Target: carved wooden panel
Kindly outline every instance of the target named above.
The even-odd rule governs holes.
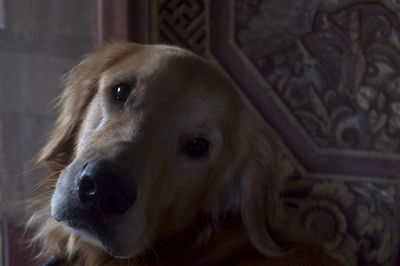
[[[206,17],[205,6],[206,2],[204,1],[188,0],[190,1],[159,1],[158,6],[157,4],[158,22],[157,27],[159,27],[159,42],[170,43],[189,48],[191,50],[199,54],[203,54],[205,51],[205,44],[204,46],[206,31],[205,15]]]
[[[217,0],[145,0],[135,2],[148,6],[149,23],[143,26],[151,28],[149,41],[170,43],[185,47],[210,59],[220,65],[249,97],[268,123],[279,133],[283,140],[281,156],[282,168],[287,179],[284,196],[289,213],[318,238],[332,255],[339,258],[347,265],[399,265],[399,217],[400,160],[400,1],[394,0],[371,1],[355,0]],[[135,40],[134,31],[130,38]]]
[[[243,8],[251,9],[252,5],[236,9],[237,41],[240,48],[275,92],[308,137],[319,147],[325,149],[356,150],[363,152],[375,152],[385,156],[390,153],[397,158],[400,154],[400,38],[400,23],[394,13],[381,5],[372,3],[364,4],[356,4],[332,13],[316,10],[309,17],[310,10],[300,10],[301,6],[293,6],[285,12],[299,13],[279,26],[273,21],[282,22],[275,17],[271,2],[261,5],[255,10],[246,15],[241,12]],[[285,31],[284,37],[271,30],[267,32],[268,27],[277,27]],[[295,1],[306,5],[305,1]]]

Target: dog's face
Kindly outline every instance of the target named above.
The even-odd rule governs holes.
[[[260,206],[250,201],[269,201],[272,205],[277,204],[277,191],[276,176],[269,177],[268,173],[273,172],[270,160],[272,152],[268,141],[259,139],[260,129],[251,125],[249,120],[258,120],[251,116],[247,106],[228,79],[208,63],[189,52],[175,47],[128,44],[116,44],[105,48],[84,60],[72,73],[63,98],[63,109],[50,142],[42,154],[42,160],[64,160],[68,163],[59,176],[51,202],[51,215],[74,234],[103,247],[111,254],[118,257],[133,257],[142,253],[153,244],[156,238],[164,238],[189,225],[201,213],[215,218],[223,212],[237,211],[246,216],[242,218],[249,227],[257,229],[260,223],[264,228],[266,215],[276,216],[277,209],[263,202]],[[264,240],[256,235],[266,233],[265,229],[250,236],[256,245],[266,241],[271,249],[275,248],[272,240]],[[257,184],[258,175],[266,176],[267,180]],[[265,189],[265,193],[258,193],[257,189]],[[250,144],[250,139],[256,142],[254,146]],[[267,160],[261,164],[257,160]],[[253,220],[261,218],[261,223]]]

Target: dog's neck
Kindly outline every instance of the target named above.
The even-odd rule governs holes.
[[[217,221],[210,222],[210,220],[203,217],[199,217],[186,229],[174,234],[161,243],[153,247],[143,258],[148,265],[160,263],[168,265],[229,265],[229,261],[236,261],[240,258],[248,256],[262,256],[252,246],[246,234],[239,215],[224,215]]]
[[[293,247],[288,247],[286,255],[282,257],[266,257],[257,251],[250,241],[240,218],[240,216],[229,216],[219,220],[219,224],[211,223],[203,217],[198,217],[187,229],[174,233],[161,242],[148,249],[148,252],[134,259],[127,260],[123,260],[112,258],[103,251],[99,249],[92,250],[94,253],[78,253],[74,260],[64,263],[65,261],[58,259],[50,261],[52,266],[80,265],[121,265],[152,266],[176,266],[191,265],[195,266],[210,265],[291,265],[328,265],[337,266],[342,265],[337,261],[329,257],[324,255],[321,248],[317,246],[304,243],[297,243]]]

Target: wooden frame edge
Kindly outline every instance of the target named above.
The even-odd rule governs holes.
[[[106,0],[96,0],[96,43],[101,44],[108,41],[115,40],[132,41],[142,43],[151,43],[151,1],[143,0],[112,0],[114,1]]]

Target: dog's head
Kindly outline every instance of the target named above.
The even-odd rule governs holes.
[[[271,141],[271,133],[262,120],[245,102],[229,80],[218,70],[197,56],[183,49],[161,45],[141,45],[130,43],[115,43],[106,46],[85,58],[69,75],[66,88],[61,98],[61,112],[49,142],[42,152],[39,161],[64,165],[51,200],[51,215],[73,234],[105,248],[111,254],[118,257],[133,257],[141,254],[153,245],[156,238],[166,237],[188,226],[201,214],[214,219],[231,212],[239,214],[252,242],[258,250],[267,255],[279,254],[279,249],[271,235],[272,231],[277,230],[281,212],[279,197],[279,178],[274,165],[274,152]]]

